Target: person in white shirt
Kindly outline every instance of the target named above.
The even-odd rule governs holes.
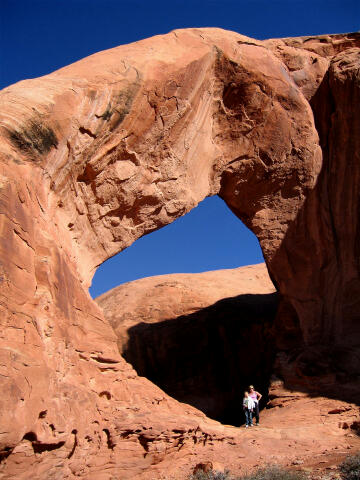
[[[250,394],[246,391],[244,392],[243,405],[243,409],[245,417],[245,426],[246,428],[251,427],[253,426],[252,417],[253,411],[255,407],[255,403],[253,399],[248,395]]]

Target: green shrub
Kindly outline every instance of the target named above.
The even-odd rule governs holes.
[[[272,466],[268,466],[263,468],[260,468],[254,472],[250,474],[240,478],[239,480],[304,480],[307,478],[305,473],[297,471],[290,471],[276,465]]]
[[[342,479],[345,480],[359,480],[360,478],[360,453],[357,453],[357,454],[349,456],[339,465],[340,474]]]

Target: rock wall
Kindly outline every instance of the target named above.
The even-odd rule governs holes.
[[[286,304],[296,311],[290,317],[298,318],[306,346],[306,352],[301,352],[293,367],[301,379],[292,379],[293,383],[304,383],[308,389],[312,382],[312,377],[316,375],[323,391],[334,391],[334,383],[352,383],[348,398],[358,398],[353,389],[359,390],[358,372],[360,367],[359,349],[359,294],[360,290],[359,275],[359,202],[359,116],[356,111],[359,100],[359,69],[360,51],[356,42],[358,34],[344,37],[336,36],[330,41],[329,37],[322,39],[322,47],[311,45],[316,39],[304,40],[302,44],[313,52],[333,55],[329,67],[318,88],[309,98],[313,113],[323,155],[323,165],[315,186],[301,208],[294,223],[288,230],[283,243],[276,256],[280,263],[282,272],[287,272],[277,284],[287,300],[283,303],[285,310],[289,310]],[[339,47],[344,39],[349,48],[344,52]],[[294,38],[291,43],[297,44]]]
[[[87,292],[95,267],[142,236],[182,216],[206,196],[219,193],[229,206],[258,236],[271,277],[283,298],[278,319],[279,344],[285,349],[301,334],[304,344],[341,345],[341,352],[356,352],[358,272],[357,235],[357,119],[359,34],[259,42],[237,34],[216,29],[189,29],[101,52],[39,79],[20,82],[0,92],[0,228],[1,330],[0,345],[1,371],[0,447],[2,458],[0,475],[4,478],[62,478],[150,478],[154,469],[166,468],[183,454],[210,439],[225,441],[226,432],[193,408],[181,405],[135,373],[118,352],[115,333]],[[281,367],[285,376],[294,370],[285,354]]]

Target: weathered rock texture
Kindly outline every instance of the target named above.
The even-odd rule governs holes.
[[[42,78],[21,82],[3,90],[0,95],[0,190],[1,234],[0,263],[2,324],[0,347],[1,369],[0,448],[3,458],[0,474],[3,478],[28,478],[51,479],[80,477],[91,479],[159,478],[158,471],[175,469],[182,457],[212,442],[226,444],[227,430],[206,419],[197,410],[180,404],[136,374],[120,355],[113,330],[87,292],[95,267],[142,236],[184,214],[208,195],[220,194],[230,207],[258,236],[271,277],[282,296],[277,322],[278,347],[284,350],[278,365],[288,382],[311,377],[312,372],[301,367],[315,362],[297,357],[302,352],[340,351],[342,374],[346,377],[357,370],[359,279],[358,250],[359,100],[359,34],[340,35],[259,42],[237,34],[216,29],[182,30],[96,54]],[[285,351],[297,346],[297,355]],[[325,357],[324,373],[330,368]]]
[[[277,308],[277,297],[264,264],[260,264],[242,268],[195,274],[177,274],[146,278],[122,285],[104,294],[96,299],[113,328],[118,338],[119,351],[138,373],[152,381],[170,395],[180,401],[191,404],[213,418],[226,424],[241,425],[243,421],[241,406],[244,390],[252,383],[265,395],[261,405],[266,405],[269,382],[272,373],[275,350],[272,328]]]

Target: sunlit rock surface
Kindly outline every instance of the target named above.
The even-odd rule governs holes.
[[[260,42],[238,34],[217,29],[192,29],[177,31],[96,54],[42,78],[18,83],[0,92],[0,209],[1,240],[0,255],[1,302],[0,379],[1,384],[0,441],[2,478],[67,479],[160,478],[161,471],[174,476],[190,469],[192,458],[215,455],[232,465],[248,450],[239,431],[218,425],[193,408],[177,402],[134,371],[119,354],[115,332],[89,294],[87,289],[97,266],[144,234],[160,228],[190,210],[208,195],[219,194],[233,210],[258,236],[271,277],[281,297],[276,323],[278,356],[276,370],[288,383],[307,391],[320,383],[330,388],[338,380],[356,385],[358,358],[359,267],[358,263],[359,89],[359,34],[339,35]],[[284,463],[290,458],[280,432],[268,441]],[[329,437],[320,422],[314,448],[324,448]],[[346,432],[333,420],[328,427],[342,445]],[[340,359],[335,374],[330,359],[335,352]],[[305,435],[301,447],[304,453],[309,446]],[[286,433],[297,437],[296,428]],[[253,464],[262,458],[253,455]]]

